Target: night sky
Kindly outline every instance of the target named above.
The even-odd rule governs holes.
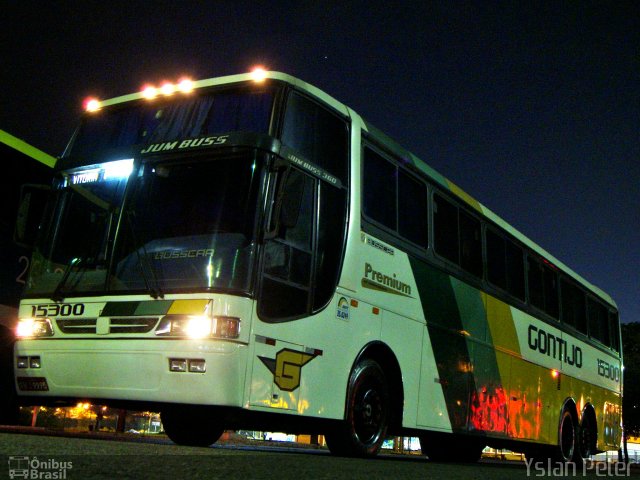
[[[3,2],[1,25],[2,71],[0,128],[54,155],[59,155],[72,134],[84,99],[91,94],[103,99],[138,91],[144,83],[178,79],[185,74],[197,79],[244,72],[257,64],[293,75],[318,86],[366,118],[587,279],[609,293],[618,303],[623,322],[640,321],[640,2],[484,2],[301,1],[281,2],[212,1],[85,1],[79,2],[22,0]]]

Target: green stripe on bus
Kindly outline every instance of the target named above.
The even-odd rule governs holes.
[[[1,142],[18,151],[38,161],[51,168],[55,166],[57,159],[54,157],[25,142],[3,130],[0,130],[0,142]]]

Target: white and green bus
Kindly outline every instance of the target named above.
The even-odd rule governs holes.
[[[574,460],[619,446],[621,435],[622,364],[618,315],[614,301],[348,108],[317,88],[283,73],[263,72],[146,88],[143,92],[89,104],[89,109],[56,167],[57,172],[35,242],[32,269],[20,307],[19,340],[14,348],[16,385],[23,404],[66,404],[82,400],[125,408],[160,410],[166,434],[179,445],[212,445],[227,428],[324,434],[331,453],[352,456],[374,456],[387,436],[419,436],[424,453],[434,460],[476,461],[486,445],[526,452],[529,457]],[[29,231],[35,212],[18,229]]]

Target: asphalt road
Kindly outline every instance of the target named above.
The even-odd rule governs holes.
[[[155,440],[148,438],[112,437],[111,439],[91,437],[50,436],[45,434],[27,434],[17,431],[0,433],[0,478],[10,478],[11,473],[29,478],[104,479],[253,479],[404,479],[511,479],[535,477],[550,473],[554,476],[589,478],[601,478],[603,473],[615,474],[611,472],[577,469],[574,476],[572,471],[541,472],[532,468],[528,470],[523,462],[493,462],[485,460],[473,465],[457,465],[434,463],[421,456],[384,455],[371,460],[332,457],[325,449],[283,448],[224,445],[207,448],[182,447],[165,440]],[[618,471],[622,476],[626,477],[626,471]]]

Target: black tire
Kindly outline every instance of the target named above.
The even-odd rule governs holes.
[[[390,400],[388,383],[383,371],[377,362],[369,359],[365,359],[357,364],[350,376],[347,397],[345,420],[325,434],[325,439],[330,452],[335,455],[353,457],[373,457],[377,455],[385,439],[390,417]]]
[[[448,434],[432,433],[419,436],[422,453],[428,457],[430,461],[439,462],[476,463],[481,457],[484,446],[482,442],[475,438],[456,436],[452,434]]]
[[[577,433],[577,453],[580,457],[575,460],[587,459],[596,453],[596,444],[597,438],[596,429],[596,425],[590,413],[588,411],[583,414],[582,422]]]
[[[203,408],[195,408],[187,406],[166,409],[161,412],[161,418],[164,430],[168,437],[176,444],[187,446],[208,447],[217,441],[224,432],[224,428],[213,418],[210,410]]]
[[[564,409],[560,419],[558,435],[558,444],[554,456],[556,461],[565,463],[572,462],[577,453],[576,442],[577,437],[576,433],[577,431],[576,424],[574,417],[568,409]]]
[[[525,453],[528,461],[532,462],[531,465],[542,464],[547,465],[550,460],[553,464],[560,463],[582,462],[579,451],[578,438],[578,429],[575,417],[571,412],[569,408],[565,408],[562,413],[558,426],[558,444],[554,446],[541,445],[531,448]]]

